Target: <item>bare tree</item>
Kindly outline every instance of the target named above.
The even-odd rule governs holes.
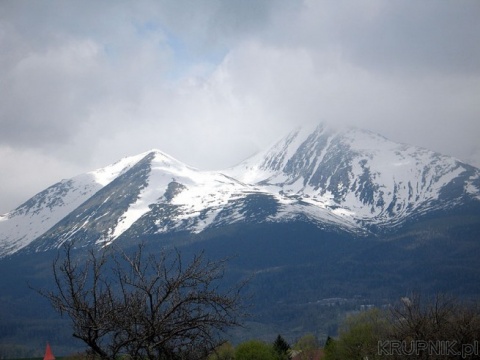
[[[225,261],[206,261],[203,253],[193,257],[192,261],[184,266],[180,252],[163,252],[159,255],[147,254],[143,245],[131,255],[119,250],[106,249],[98,251],[90,250],[86,258],[73,257],[73,246],[70,242],[64,246],[63,258],[59,254],[53,263],[53,273],[56,287],[54,291],[40,291],[51,303],[55,310],[71,318],[73,325],[73,336],[83,341],[93,353],[103,359],[116,359],[118,355],[128,355],[135,359],[201,359],[222,343],[225,332],[228,328],[240,325],[245,315],[240,296],[241,284],[222,291],[219,286],[224,274]]]
[[[477,302],[469,303],[460,301],[452,296],[437,293],[432,299],[423,299],[417,292],[408,297],[402,298],[400,302],[391,309],[391,327],[389,337],[406,343],[404,353],[409,349],[417,359],[451,359],[455,358],[462,359],[478,358],[478,351],[464,352],[470,347],[474,348],[480,335],[480,309]],[[407,358],[404,354],[397,354],[403,356],[391,357],[400,359]]]
[[[437,360],[442,359],[478,359],[478,340],[480,336],[480,305],[478,300],[459,300],[449,295],[439,294],[429,297],[423,297],[417,292],[408,297],[403,297],[387,311],[373,309],[348,317],[340,330],[340,335],[338,339],[330,339],[325,346],[326,359],[386,359],[390,360],[417,359]]]

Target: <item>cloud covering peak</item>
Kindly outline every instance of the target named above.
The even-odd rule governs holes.
[[[300,122],[321,121],[363,127],[380,133],[394,140],[423,146],[480,166],[480,148],[478,144],[480,104],[480,48],[478,44],[480,5],[474,0],[457,3],[446,1],[276,1],[270,0],[228,1],[213,0],[197,1],[35,1],[17,0],[0,2],[0,166],[2,170],[0,212],[5,212],[53,182],[109,163],[124,156],[158,148],[193,166],[212,169],[233,165],[282,135]]]

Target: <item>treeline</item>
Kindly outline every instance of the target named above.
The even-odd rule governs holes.
[[[312,334],[306,334],[296,341],[292,346],[279,334],[273,342],[268,342],[257,340],[247,340],[235,346],[230,342],[226,342],[214,350],[205,360],[289,360],[295,357],[301,360],[306,359],[315,359],[320,349],[320,345],[316,337]],[[86,352],[63,357],[62,360],[84,360],[92,358],[90,352]],[[165,359],[180,359],[176,357],[168,357]]]
[[[210,356],[207,360],[263,360],[292,359],[359,360],[386,359],[390,360],[405,359],[480,359],[480,303],[463,301],[447,295],[438,294],[432,297],[423,297],[419,294],[412,294],[411,296],[402,298],[394,305],[362,311],[346,317],[340,327],[338,336],[327,338],[324,344],[320,344],[313,334],[304,335],[292,347],[279,335],[273,344],[254,340],[244,342],[234,347],[228,343],[217,349],[216,353]]]
[[[313,334],[307,334],[299,339],[293,346],[290,346],[284,338],[280,335],[271,343],[258,340],[251,340],[241,343],[235,347],[231,343],[226,343],[221,346],[212,354],[208,358],[208,360],[288,360],[296,356],[300,359],[314,359],[319,350],[320,346],[316,338]]]
[[[446,295],[436,295],[429,298],[415,294],[402,298],[395,305],[361,311],[346,317],[339,330],[338,337],[329,337],[321,343],[313,334],[304,335],[291,346],[280,334],[271,342],[256,340],[245,341],[235,346],[227,342],[218,347],[204,359],[208,360],[285,360],[294,359],[359,360],[386,359],[390,360],[405,359],[480,359],[480,303],[461,301]],[[63,359],[80,360],[92,357],[90,352],[67,357]]]
[[[392,359],[480,359],[480,308],[478,302],[474,303],[461,302],[451,297],[443,295],[437,295],[430,299],[423,299],[418,293],[408,297],[404,297],[395,305],[386,309],[372,309],[347,318],[340,330],[338,338],[328,338],[324,348],[326,360],[362,359]]]

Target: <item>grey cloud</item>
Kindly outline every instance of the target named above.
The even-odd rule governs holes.
[[[382,68],[391,69],[412,69],[423,72],[431,71],[457,73],[480,73],[480,49],[478,45],[480,30],[480,4],[476,1],[464,1],[456,4],[450,1],[434,1],[430,0],[418,2],[391,1],[368,23],[363,31],[355,31],[350,38],[351,51],[354,57],[364,66],[378,70]]]
[[[416,76],[420,73],[439,72],[464,73],[468,74],[480,72],[480,47],[478,46],[480,30],[480,2],[473,0],[455,2],[443,0],[409,1],[396,0],[388,1],[365,0],[363,1],[306,1],[300,11],[285,14],[278,27],[270,29],[269,41],[294,47],[304,47],[323,52],[327,50],[340,53],[351,62],[375,72],[382,71],[388,73],[396,72],[405,74],[412,73]]]
[[[0,152],[0,167],[43,185],[48,177],[21,165],[31,154],[48,164],[48,172],[56,177],[66,168],[87,171],[149,148],[159,148],[192,165],[203,168],[218,168],[231,165],[270,143],[302,121],[325,121],[354,125],[382,133],[394,140],[422,146],[480,164],[476,134],[480,133],[478,94],[480,90],[478,1],[425,1],[416,2],[372,0],[364,1],[271,0],[225,1],[218,0],[112,1],[0,1]],[[8,192],[16,183],[0,181],[0,188]],[[0,212],[10,210],[6,204]]]
[[[93,98],[90,93],[88,77],[94,77],[95,70],[89,68],[95,66],[95,49],[90,43],[79,43],[71,47],[49,50],[44,53],[35,53],[29,54],[13,66],[0,70],[3,74],[4,81],[0,88],[3,94],[0,100],[0,122],[2,126],[2,132],[0,137],[3,141],[12,145],[17,143],[37,145],[46,141],[61,142],[77,131],[79,122],[86,117],[88,104]]]
[[[98,2],[99,6],[85,6],[83,1],[67,3],[54,1],[36,2],[2,2],[0,34],[2,41],[1,64],[0,75],[3,80],[0,85],[0,122],[2,129],[0,140],[4,144],[15,147],[47,147],[54,148],[58,145],[71,143],[83,128],[89,126],[89,121],[107,122],[112,130],[118,123],[113,119],[95,117],[106,106],[116,106],[138,102],[144,90],[157,84],[159,79],[164,75],[170,61],[168,49],[161,47],[165,40],[162,34],[138,34],[134,23],[128,16],[128,7],[109,12],[105,2]],[[107,14],[115,18],[110,20]],[[115,10],[115,3],[110,3]]]
[[[144,17],[153,23],[160,22],[165,30],[178,42],[183,46],[186,53],[193,58],[209,57],[213,53],[222,54],[227,52],[239,42],[250,37],[256,37],[270,26],[275,14],[300,8],[301,0],[246,0],[239,1],[205,0],[200,1],[190,0],[183,0],[173,1],[167,0],[165,1],[152,1],[148,3],[149,14]]]

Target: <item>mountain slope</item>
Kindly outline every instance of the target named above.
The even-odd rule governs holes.
[[[155,149],[123,160],[111,165],[55,184],[32,198],[13,211],[0,217],[0,273],[5,274],[0,281],[0,317],[4,326],[0,328],[0,357],[11,344],[18,344],[30,352],[42,347],[46,335],[62,344],[64,354],[80,351],[80,344],[71,341],[69,322],[55,316],[45,299],[35,296],[31,289],[54,289],[51,268],[52,259],[59,255],[58,246],[67,241],[75,241],[75,256],[82,257],[86,248],[114,243],[127,252],[143,242],[146,251],[154,252],[175,247],[186,261],[202,251],[211,259],[230,259],[222,282],[229,284],[249,278],[245,291],[252,305],[252,325],[233,336],[238,341],[254,338],[271,339],[280,333],[293,340],[312,332],[321,339],[333,334],[346,313],[374,305],[381,307],[416,289],[427,295],[440,292],[468,298],[479,296],[480,171],[455,159],[416,147],[391,142],[379,135],[356,129],[335,130],[318,125],[296,129],[271,147],[238,165],[223,171],[201,171],[190,167]],[[23,352],[14,357],[27,357],[27,352]]]
[[[367,131],[351,128],[338,131],[320,125],[312,128],[304,127],[296,130],[267,150],[227,171],[229,175],[245,182],[256,184],[289,198],[301,196],[320,207],[328,208],[332,211],[363,225],[378,225],[389,227],[397,225],[412,215],[424,213],[438,209],[446,209],[455,207],[469,201],[480,200],[480,170],[450,157],[417,147],[392,142],[381,136]]]
[[[123,159],[111,165],[101,169],[77,176],[71,179],[61,181],[42,191],[14,210],[0,217],[0,256],[14,252],[24,247],[43,234],[64,217],[73,211],[85,201],[120,174],[128,170],[142,155]]]
[[[30,251],[42,251],[58,247],[62,242],[76,240],[79,246],[104,245],[123,237],[133,238],[183,232],[196,233],[237,223],[288,222],[300,220],[310,222],[321,228],[361,235],[392,231],[407,221],[439,211],[446,211],[480,203],[480,170],[447,156],[420,148],[392,142],[379,135],[356,129],[333,130],[322,125],[299,128],[265,151],[232,168],[221,171],[202,171],[192,168],[157,150],[126,158],[110,166],[60,182],[38,194],[15,210],[0,218],[0,256],[12,254],[22,249]]]
[[[142,233],[147,234],[151,232],[159,233],[171,231],[186,230],[197,232],[208,226],[212,216],[229,201],[243,191],[250,191],[249,187],[216,172],[202,172],[189,167],[157,150],[153,150],[147,154],[127,171],[116,178],[88,199],[32,244],[36,251],[45,250],[52,246],[52,240],[59,244],[69,240],[81,239],[81,244],[108,244],[116,239],[138,222],[145,223],[145,219],[152,219],[149,228],[142,228]],[[169,209],[168,214],[163,214]]]

